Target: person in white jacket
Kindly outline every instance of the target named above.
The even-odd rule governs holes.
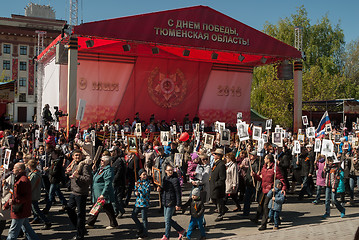
[[[226,187],[226,194],[225,203],[227,202],[228,198],[228,196],[230,196],[234,202],[236,206],[236,208],[232,211],[240,211],[241,209],[238,198],[238,192],[239,178],[237,166],[234,153],[230,152],[225,155],[226,169],[226,179],[225,183]]]

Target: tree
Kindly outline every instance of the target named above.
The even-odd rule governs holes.
[[[267,34],[290,45],[294,45],[294,28],[299,25],[303,30],[303,50],[306,55],[306,59],[303,63],[303,101],[316,100],[325,100],[345,97],[345,90],[347,86],[346,80],[341,73],[344,65],[345,44],[343,31],[338,24],[333,26],[327,15],[323,16],[316,24],[311,25],[304,6],[297,8],[297,13],[278,21],[276,25],[266,22],[263,31]],[[262,114],[273,119],[275,123],[285,127],[292,127],[293,117],[292,109],[294,96],[293,85],[293,80],[282,81],[276,79],[276,69],[274,65],[255,68],[254,73],[251,96],[251,101],[252,107]]]

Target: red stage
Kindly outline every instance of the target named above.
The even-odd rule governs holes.
[[[155,114],[156,119],[169,121],[173,119],[181,122],[185,114],[190,114],[190,119],[197,114],[208,123],[213,121],[236,122],[236,112],[242,112],[244,120],[250,121],[250,96],[253,67],[284,60],[301,58],[301,53],[294,48],[208,7],[197,6],[192,7],[86,23],[75,27],[73,34],[78,37],[78,67],[77,98],[85,99],[87,102],[84,120],[85,125],[95,121],[132,118],[136,112],[140,112],[140,118],[148,121],[151,114]],[[61,38],[57,38],[38,58],[50,68],[59,69],[58,84],[54,83],[53,77],[45,76],[59,90],[58,101],[61,109],[66,109],[67,65],[56,66],[53,62],[54,56],[53,47]],[[43,96],[43,106],[47,101],[46,92]]]

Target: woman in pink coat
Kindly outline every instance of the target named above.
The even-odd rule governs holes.
[[[313,204],[318,204],[320,201],[320,197],[321,189],[325,189],[325,179],[322,177],[322,173],[325,166],[325,157],[324,155],[320,155],[318,159],[315,163],[316,168],[317,168],[316,176],[317,176],[316,180],[317,190],[316,198],[313,202]]]

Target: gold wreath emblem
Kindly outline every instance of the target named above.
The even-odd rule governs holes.
[[[152,100],[158,105],[164,108],[170,108],[174,107],[178,105],[182,102],[186,95],[187,91],[187,81],[184,76],[183,72],[181,70],[177,69],[175,73],[167,75],[160,72],[158,66],[152,70],[148,79],[148,92]]]
[[[81,77],[79,83],[79,87],[81,90],[85,90],[87,86],[87,80],[85,78]]]

